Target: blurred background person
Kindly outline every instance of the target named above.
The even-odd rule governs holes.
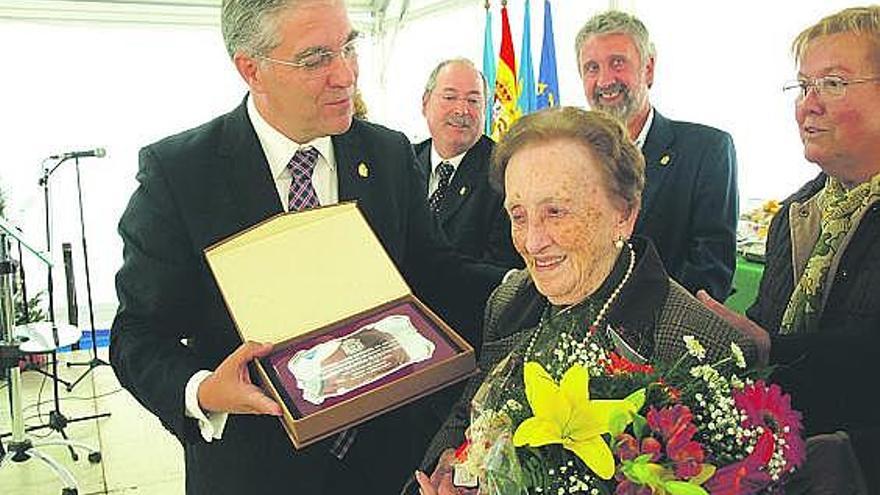
[[[728,133],[704,125],[668,119],[652,107],[648,94],[654,80],[655,48],[643,23],[632,15],[617,11],[607,11],[590,18],[576,36],[577,59],[585,97],[592,109],[607,111],[621,120],[645,158],[645,189],[642,195],[642,207],[634,231],[652,240],[669,274],[691,292],[704,289],[722,302],[729,295],[735,266],[738,201],[735,151],[732,138]]]

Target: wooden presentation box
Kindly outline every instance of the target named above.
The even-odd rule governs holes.
[[[282,405],[284,426],[296,449],[305,447],[472,375],[475,368],[474,349],[413,295],[354,202],[294,213],[280,214],[204,250],[206,257],[242,340],[274,343],[273,353],[255,362],[265,390]]]

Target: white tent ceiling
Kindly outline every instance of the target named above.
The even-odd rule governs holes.
[[[183,25],[205,25],[210,26],[218,24],[220,0],[0,0],[0,19],[8,19],[59,22],[92,22]],[[398,22],[411,20],[460,5],[481,3],[485,0],[347,0],[351,19],[358,29],[379,35]]]

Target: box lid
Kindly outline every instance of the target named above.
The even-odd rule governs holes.
[[[279,343],[320,328],[352,315],[409,294],[410,290],[354,202],[350,202],[293,213],[280,214],[206,249],[205,256],[242,338],[262,342]]]

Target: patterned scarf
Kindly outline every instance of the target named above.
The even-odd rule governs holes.
[[[857,226],[856,220],[874,202],[880,198],[880,174],[850,190],[846,190],[842,183],[835,178],[829,177],[824,188],[817,198],[817,204],[821,212],[821,232],[808,260],[805,269],[792,294],[781,323],[781,334],[816,331],[823,304],[829,271],[850,230]]]

